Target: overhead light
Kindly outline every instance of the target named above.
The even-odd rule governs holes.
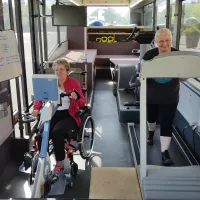
[[[130,9],[131,8],[137,5],[143,1],[144,0],[135,0],[135,2],[130,5]]]
[[[79,6],[81,5],[74,0],[70,0],[70,2],[78,6]]]

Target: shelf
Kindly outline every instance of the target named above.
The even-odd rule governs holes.
[[[88,26],[87,29],[134,29],[136,27],[140,29],[143,29],[148,27],[142,26]]]
[[[123,42],[125,39],[131,35],[132,35],[132,32],[135,27],[136,26],[88,26],[87,29],[87,37],[88,41],[93,42],[94,42],[98,39],[102,37],[103,38],[102,36],[107,37],[109,36],[114,38],[115,41],[119,42]],[[140,29],[145,28],[144,26],[138,26],[136,27]]]
[[[132,33],[86,33],[89,35],[129,35]]]

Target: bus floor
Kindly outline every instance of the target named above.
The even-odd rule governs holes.
[[[150,165],[157,165],[162,166],[161,150],[160,139],[160,127],[161,126],[157,125],[156,130],[154,136],[154,144],[152,145],[147,145],[147,164]],[[189,164],[186,159],[181,152],[178,146],[175,142],[173,138],[171,141],[171,143],[169,149],[169,153],[172,160],[173,160],[173,164],[171,166],[175,167],[176,166],[188,166]],[[130,131],[132,143],[134,146],[134,150],[136,155],[136,158],[139,158],[140,156],[138,148],[138,146],[133,144],[135,144],[136,143],[135,139],[135,135],[132,128],[131,127]],[[139,124],[136,124],[135,126],[135,130],[137,135],[138,143],[140,143],[140,128]],[[137,162],[139,163],[139,159],[136,160],[138,160]]]
[[[100,78],[96,80],[94,97],[92,114],[95,124],[95,139],[93,153],[91,157],[88,161],[83,160],[79,155],[75,155],[74,158],[75,162],[78,164],[79,168],[78,174],[74,179],[74,183],[72,189],[66,190],[64,195],[57,197],[60,198],[77,198],[84,199],[89,197],[90,181],[90,175],[92,167],[133,167],[134,163],[132,157],[128,133],[127,126],[126,124],[120,124],[118,120],[118,116],[116,100],[112,93],[112,81],[108,78],[100,79]],[[29,173],[19,172],[21,171],[17,171],[9,178],[5,178],[3,184],[1,181],[0,192],[0,198],[31,198],[31,189],[29,185]],[[69,164],[66,160],[65,164],[69,169]],[[5,176],[6,177],[6,173],[10,173],[5,171]]]

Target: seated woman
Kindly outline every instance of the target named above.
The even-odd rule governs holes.
[[[84,106],[86,102],[81,89],[80,85],[78,81],[68,76],[69,75],[70,67],[69,63],[63,58],[62,58],[55,61],[53,66],[56,74],[58,78],[58,87],[59,94],[66,92],[67,94],[71,94],[71,96],[62,98],[62,106],[59,106],[56,112],[52,118],[50,124],[50,137],[52,138],[56,160],[56,165],[54,169],[55,172],[61,172],[64,168],[63,161],[65,158],[64,143],[64,139],[67,138],[69,130],[77,130],[81,123],[80,117],[75,116],[78,111]],[[34,104],[33,116],[37,117],[40,111],[43,101],[35,101]],[[80,95],[79,100],[77,94],[73,92],[74,88]]]

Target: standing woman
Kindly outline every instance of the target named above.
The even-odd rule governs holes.
[[[56,160],[56,165],[54,169],[55,172],[61,172],[64,168],[63,161],[65,158],[64,143],[64,139],[68,137],[68,132],[71,130],[77,130],[81,123],[81,120],[79,116],[76,116],[76,113],[81,109],[79,108],[84,107],[86,102],[84,97],[82,93],[80,85],[78,81],[70,77],[69,76],[70,66],[66,59],[62,58],[54,61],[54,69],[56,74],[58,78],[58,84],[59,98],[61,93],[66,92],[67,94],[71,94],[71,96],[62,98],[62,106],[59,106],[56,112],[52,118],[50,124],[50,137],[52,138]],[[37,117],[39,113],[43,102],[41,101],[35,101],[34,104],[33,116]],[[74,88],[79,93],[80,97],[79,99],[77,95],[74,91],[73,93]]]
[[[147,79],[147,113],[148,129],[148,133],[147,144],[153,145],[153,138],[155,131],[156,123],[160,115],[160,136],[162,159],[162,163],[165,165],[169,165],[174,164],[170,156],[168,151],[170,144],[172,136],[172,126],[176,111],[179,100],[179,96],[180,80],[179,78],[156,78],[152,79]],[[169,29],[165,28],[161,28],[156,32],[155,37],[155,41],[157,44],[158,48],[152,49],[146,52],[143,58],[144,62],[150,60],[162,53],[165,53],[173,51],[179,51],[176,49],[171,47],[172,43],[172,35]]]

